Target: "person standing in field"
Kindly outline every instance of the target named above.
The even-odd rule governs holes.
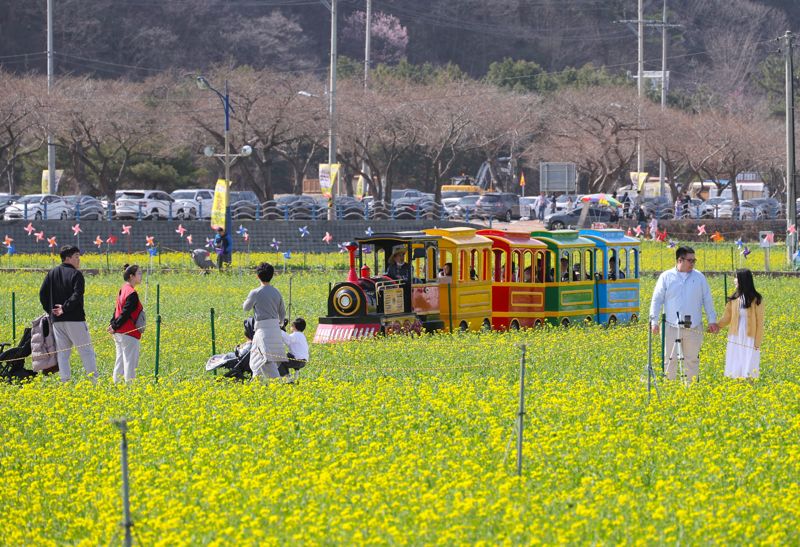
[[[63,383],[71,380],[70,358],[73,346],[77,349],[86,372],[92,382],[96,383],[97,372],[96,357],[86,322],[84,303],[85,280],[80,268],[81,250],[75,246],[63,246],[60,251],[61,264],[48,272],[40,288],[39,294],[40,302],[44,310],[51,318],[56,347],[60,378]]]
[[[217,266],[219,271],[222,271],[223,265],[231,266],[232,260],[232,253],[233,243],[231,235],[223,227],[219,227],[215,236],[213,244],[217,257]]]
[[[675,341],[680,335],[682,342],[686,380],[690,382],[699,375],[699,354],[703,342],[702,317],[702,310],[705,310],[709,331],[715,333],[719,331],[709,285],[704,275],[693,268],[697,260],[693,248],[680,246],[676,252],[676,267],[662,273],[658,279],[652,297],[649,315],[653,334],[659,334],[659,319],[663,307],[666,319],[666,330],[664,342],[665,354],[668,358],[666,366],[667,377],[671,380],[677,379],[677,355],[672,350],[675,346]],[[679,330],[678,320],[683,321],[688,317],[689,323]]]
[[[719,323],[720,328],[729,326],[729,330],[725,369],[724,373],[726,377],[755,379],[759,377],[760,353],[764,331],[764,305],[762,296],[755,288],[752,272],[748,269],[738,269],[734,278],[735,288],[733,294],[727,300],[723,316]]]
[[[286,312],[283,299],[279,291],[270,284],[274,274],[274,267],[268,263],[261,263],[256,269],[256,273],[261,285],[250,292],[243,304],[243,309],[247,311],[252,309],[255,319],[255,331],[250,356],[250,365],[254,380],[259,379],[264,380],[280,377],[278,364],[286,361],[282,336],[280,327],[284,324]]]
[[[545,212],[547,204],[547,200],[545,192],[541,192],[537,198],[534,204],[538,214],[538,220],[543,221],[545,216]]]
[[[137,265],[130,265],[125,264],[123,278],[125,282],[119,292],[116,301],[115,310],[107,330],[113,336],[116,348],[116,359],[112,376],[115,383],[122,379],[128,382],[135,378],[139,359],[141,332],[135,325],[143,312],[143,308],[135,287],[141,283],[143,273],[141,268]]]

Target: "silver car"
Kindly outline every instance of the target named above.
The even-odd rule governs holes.
[[[116,192],[114,205],[115,211],[115,217],[119,219],[137,219],[141,218],[152,219],[165,219],[170,218],[172,211],[172,206],[174,199],[169,195],[162,191],[154,190],[125,190]]]
[[[66,202],[60,197],[52,194],[33,194],[21,197],[6,208],[3,217],[6,220],[27,220],[31,219],[38,220],[67,219],[70,215],[70,209]]]

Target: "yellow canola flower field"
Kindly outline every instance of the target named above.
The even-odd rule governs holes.
[[[767,324],[760,379],[753,384],[723,378],[725,336],[705,335],[700,383],[689,388],[660,380],[648,404],[646,376],[647,332],[645,325],[538,330],[525,332],[390,338],[315,347],[298,384],[239,384],[204,373],[203,366],[211,351],[209,308],[217,310],[217,351],[228,351],[241,340],[241,301],[255,282],[245,275],[200,276],[186,273],[153,275],[148,289],[149,320],[137,382],[117,387],[110,380],[114,348],[104,331],[120,276],[89,276],[86,303],[102,379],[95,387],[84,378],[78,357],[73,356],[74,383],[62,385],[52,376],[22,386],[0,385],[0,545],[112,544],[121,541],[119,432],[108,420],[127,416],[134,541],[144,545],[411,544],[664,543],[797,544],[800,512],[800,394],[797,349],[799,283],[794,279],[757,278],[757,286],[767,299]],[[9,292],[16,292],[18,324],[37,314],[39,273],[0,274],[0,338],[9,338]],[[341,274],[323,271],[298,273],[292,278],[293,314],[309,318],[309,338],[324,308],[327,283]],[[515,432],[521,343],[527,345],[526,407],[522,477],[515,476]],[[155,283],[161,285],[161,378],[154,382]],[[718,312],[723,298],[722,278],[710,278]],[[645,309],[655,280],[643,278],[642,304]],[[288,300],[288,276],[278,275],[275,283]]]

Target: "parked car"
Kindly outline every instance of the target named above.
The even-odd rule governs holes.
[[[538,212],[533,210],[535,206],[536,201],[538,200],[538,196],[526,196],[524,197],[520,197],[520,217],[524,219],[535,219]]]
[[[667,196],[657,196],[655,197],[645,198],[642,203],[645,213],[649,217],[652,213],[658,219],[670,219],[674,218],[674,210],[673,203]]]
[[[439,218],[441,209],[441,205],[437,204],[432,195],[423,194],[421,197],[414,197],[400,198],[392,203],[394,211],[394,217],[400,219],[412,219],[421,218],[430,219]]]
[[[456,208],[461,198],[470,195],[474,195],[474,193],[466,191],[446,191],[441,193],[441,203],[447,216],[452,216],[455,212]]]
[[[260,209],[260,203],[255,193],[251,191],[235,191],[229,193],[229,206],[231,210],[231,216],[235,219],[255,219],[257,210]]]
[[[20,196],[15,194],[0,193],[0,215],[4,214],[6,208],[12,203],[20,198]]]
[[[747,200],[759,207],[763,212],[764,218],[769,219],[779,219],[783,210],[783,203],[774,198],[754,198],[756,199]]]
[[[581,195],[562,194],[556,198],[556,212],[567,212],[570,208],[570,198],[572,201],[572,209],[579,208]],[[549,211],[550,204],[548,200],[548,209]]]
[[[480,195],[471,194],[460,199],[458,204],[455,208],[453,216],[464,219],[471,218],[475,216],[476,203],[480,197]]]
[[[70,211],[66,202],[59,196],[48,194],[34,194],[21,197],[6,207],[3,218],[6,220],[29,219],[34,219],[38,220],[45,219],[67,219],[70,215]]]
[[[404,198],[423,197],[424,193],[419,190],[413,189],[393,189],[391,192],[391,201],[395,201],[397,199]]]
[[[157,190],[123,190],[116,192],[114,205],[115,211],[115,218],[122,219],[137,219],[141,218],[150,219],[168,219],[174,211],[172,208],[174,201],[172,197],[165,192]]]
[[[99,199],[86,195],[70,195],[63,198],[69,208],[69,218],[73,218],[77,220],[100,220],[104,218],[105,214],[105,208]]]
[[[719,218],[719,205],[727,199],[718,196],[716,197],[712,197],[704,201],[700,206],[700,218]]]
[[[759,220],[765,218],[764,212],[757,205],[747,201],[740,202],[739,208],[734,207],[733,200],[725,200],[717,206],[718,214],[718,218],[724,218],[744,220]]]
[[[509,223],[514,218],[520,218],[519,196],[512,193],[486,193],[481,196],[476,203],[476,213],[480,216],[492,217],[502,219]]]
[[[583,208],[579,208],[567,213],[554,213],[545,218],[545,227],[549,230],[557,230],[577,225]],[[597,222],[611,222],[617,220],[617,214],[606,208],[593,207],[589,206],[587,214],[587,225]]]
[[[207,219],[211,217],[211,212],[213,207],[214,191],[207,189],[182,189],[173,191],[170,195],[175,201],[173,208],[173,214],[175,218],[182,219],[189,219],[200,218]]]

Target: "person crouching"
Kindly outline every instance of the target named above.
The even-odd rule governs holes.
[[[293,332],[291,334],[281,331],[282,339],[288,350],[287,355],[287,361],[279,366],[279,372],[282,377],[289,376],[288,381],[290,383],[294,382],[298,376],[298,371],[306,365],[309,358],[309,349],[307,340],[304,334],[306,326],[306,322],[302,317],[298,317],[292,322]]]

